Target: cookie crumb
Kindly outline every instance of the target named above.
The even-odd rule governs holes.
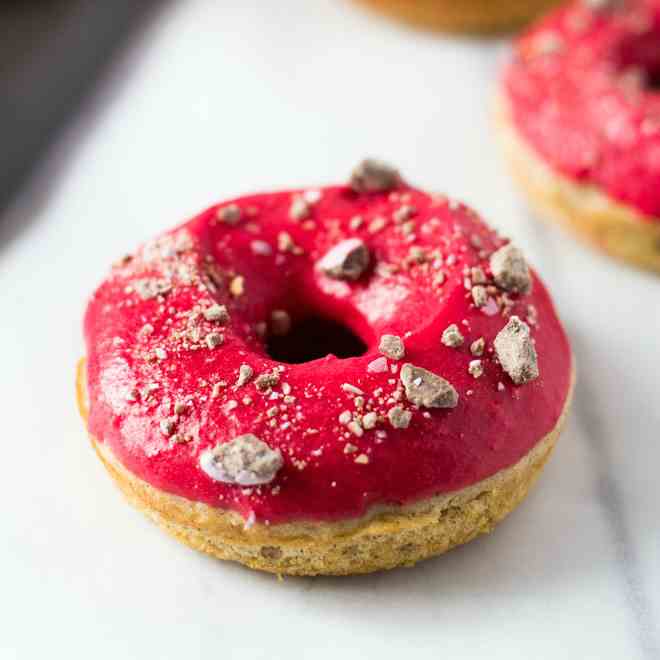
[[[220,324],[226,324],[229,320],[229,315],[226,306],[218,304],[214,304],[204,309],[203,314],[204,318],[209,321],[216,322]]]
[[[457,406],[459,397],[457,392],[449,382],[440,376],[423,368],[407,363],[401,369],[400,379],[404,387],[406,398],[413,404],[428,408],[453,408]]]
[[[217,332],[211,332],[205,336],[205,341],[209,349],[214,349],[221,345],[224,341],[224,336]]]
[[[525,258],[521,250],[511,244],[507,244],[499,249],[490,256],[490,266],[495,282],[500,288],[513,293],[528,294],[532,288],[532,282],[529,269]]]
[[[233,226],[237,225],[241,221],[242,213],[240,207],[235,204],[230,204],[219,209],[218,210],[216,216],[219,221],[227,224]]]
[[[383,192],[391,190],[397,187],[401,181],[399,173],[395,168],[377,159],[364,159],[353,171],[350,180],[350,185],[353,190],[359,193],[372,192]]]
[[[443,332],[441,341],[444,345],[452,348],[456,348],[461,346],[464,342],[464,338],[456,324],[451,324]]]
[[[362,425],[365,430],[370,430],[374,428],[377,424],[378,420],[378,414],[375,412],[369,412],[363,416],[362,421]]]
[[[256,388],[260,391],[265,391],[270,389],[274,387],[279,384],[280,378],[279,372],[276,369],[271,372],[262,374],[258,376],[255,380],[255,384]]]
[[[235,387],[241,387],[250,381],[254,373],[253,368],[246,364],[242,364],[239,368],[239,374]]]
[[[472,287],[471,292],[472,298],[475,305],[478,308],[482,307],[486,305],[488,301],[488,296],[486,287],[482,285],[477,285]]]
[[[479,378],[483,375],[484,371],[482,360],[478,359],[477,360],[473,360],[469,362],[468,370],[469,374],[475,378]]]
[[[387,416],[390,423],[393,428],[402,429],[408,428],[409,425],[412,418],[412,412],[406,410],[401,406],[395,406],[388,411]]]
[[[234,276],[230,282],[229,286],[229,290],[230,294],[234,297],[240,297],[244,292],[244,286],[245,280],[243,276]]]
[[[485,348],[485,341],[483,337],[481,337],[476,340],[470,345],[470,351],[473,356],[479,357],[483,355]]]
[[[539,375],[537,355],[531,335],[529,326],[514,315],[510,319],[494,340],[496,354],[503,369],[515,384],[521,385],[536,379]]]
[[[329,250],[317,263],[318,269],[328,276],[335,279],[350,280],[358,280],[370,264],[370,256],[368,248],[362,240],[357,238],[353,238],[342,241]]]
[[[379,343],[379,351],[387,357],[393,360],[401,360],[405,355],[405,347],[401,337],[394,335],[386,334],[381,336]]]
[[[270,483],[283,465],[283,460],[280,451],[272,449],[255,435],[248,433],[237,437],[227,443],[219,444],[201,454],[199,461],[201,469],[210,477],[216,481],[244,486],[252,486]]]

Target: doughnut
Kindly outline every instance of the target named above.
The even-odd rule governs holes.
[[[638,267],[660,273],[660,3],[656,0],[583,0],[563,6],[531,29],[518,41],[513,59],[505,71],[496,111],[498,135],[516,180],[541,215],[561,224],[575,235],[603,252]]]
[[[77,394],[80,410],[96,453],[128,500],[174,537],[203,552],[281,575],[355,574],[413,564],[489,531],[523,499],[554,447],[570,405],[573,368],[569,343],[548,293],[519,248],[490,230],[471,209],[442,195],[425,193],[408,185],[394,168],[373,159],[357,165],[347,185],[251,195],[217,204],[116,262],[89,302],[84,319],[86,354],[78,367]]]
[[[358,0],[363,4],[375,10],[422,29],[456,32],[491,33],[511,29],[523,24],[557,4],[557,0]]]

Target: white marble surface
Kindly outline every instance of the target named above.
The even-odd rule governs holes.
[[[648,660],[659,657],[660,581],[660,279],[633,271],[586,251],[556,230],[537,223],[510,186],[491,138],[487,107],[506,44],[433,38],[409,32],[362,13],[341,0],[197,1],[169,4],[112,70],[0,224],[0,392],[3,446],[0,491],[3,501],[3,540],[0,544],[0,657],[5,658],[267,658],[401,658],[620,658]],[[224,196],[262,189],[338,181],[366,153],[395,161],[411,181],[464,199],[524,246],[553,291],[577,354],[579,377],[575,405],[567,431],[538,486],[524,506],[490,536],[416,568],[351,579],[276,579],[205,558],[169,539],[123,503],[87,444],[73,401],[73,367],[82,350],[80,322],[86,298],[111,261],[138,242]]]

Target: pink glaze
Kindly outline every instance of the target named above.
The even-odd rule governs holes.
[[[660,0],[621,0],[599,10],[590,10],[585,1],[572,2],[553,13],[534,27],[518,42],[514,59],[506,71],[504,85],[514,125],[523,137],[549,165],[565,176],[582,183],[594,184],[611,197],[636,209],[650,221],[660,221]]]
[[[358,194],[345,187],[323,188],[306,221],[289,218],[289,207],[300,191],[249,196],[234,201],[243,213],[237,226],[216,221],[217,207],[211,208],[117,264],[92,297],[85,316],[88,388],[90,403],[89,429],[135,475],[164,491],[273,523],[302,519],[327,520],[358,516],[376,503],[406,503],[468,486],[514,464],[557,424],[569,390],[571,358],[568,342],[545,288],[535,275],[531,295],[504,297],[492,287],[492,301],[484,308],[476,309],[464,282],[466,268],[479,264],[488,272],[488,256],[504,242],[465,206],[403,186],[397,192]],[[363,339],[369,349],[363,356],[341,360],[333,356],[298,365],[276,363],[269,357],[257,330],[275,308],[287,310],[295,320],[312,311],[342,322]],[[402,397],[400,403],[414,413],[408,429],[394,429],[386,419],[358,438],[337,421],[342,411],[355,409],[355,394],[342,388],[347,383],[364,391],[365,406],[385,416],[401,392],[397,370],[405,361],[432,370],[451,382],[461,397],[456,409],[417,410]],[[203,450],[251,432],[284,455],[284,466],[269,485],[249,489],[214,481],[198,467]],[[531,324],[541,376],[527,385],[515,386],[494,357],[493,340],[508,318],[502,303],[508,301],[508,311]],[[372,253],[372,268],[357,282],[334,281],[316,271],[313,264],[331,247],[347,237],[362,237]],[[249,363],[256,375],[282,366],[280,384],[271,392],[259,392],[253,381],[236,390],[238,367]],[[389,359],[384,373],[377,342],[383,332],[404,337],[407,355],[400,363]],[[135,292],[132,282],[153,276],[163,278],[172,288],[165,294],[145,301]],[[190,321],[191,310],[206,308],[215,301],[226,305],[232,319],[224,328],[199,316]],[[477,379],[468,373],[471,341],[485,337],[484,375]],[[188,409],[176,420],[175,436],[190,440],[180,444],[164,434],[160,422],[174,415],[174,403],[188,400]],[[445,327],[456,322],[465,337],[465,345],[451,349],[440,342]],[[423,265],[405,261],[411,245],[435,252]],[[245,278],[243,295],[231,296],[228,285],[237,274]],[[210,349],[204,336],[218,329],[225,336],[223,345]],[[277,246],[284,230],[300,250],[282,252]],[[407,221],[397,212],[405,202],[416,209]],[[376,232],[373,218],[383,218],[385,226]],[[266,414],[275,405],[282,407],[276,418]]]

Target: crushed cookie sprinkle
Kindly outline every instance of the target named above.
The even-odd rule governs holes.
[[[451,324],[443,332],[441,340],[442,344],[448,347],[455,348],[462,346],[464,342],[464,338],[456,324]]]

